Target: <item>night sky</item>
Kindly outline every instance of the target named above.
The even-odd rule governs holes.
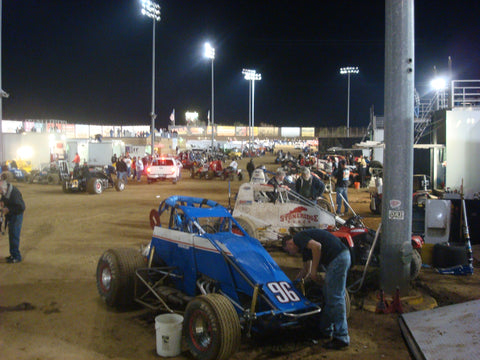
[[[373,104],[376,114],[383,115],[385,2],[376,0],[364,1],[304,1],[268,0],[242,1],[160,0],[162,20],[156,24],[156,127],[168,127],[170,112],[175,108],[177,124],[185,124],[184,111],[197,111],[201,120],[206,121],[211,102],[211,61],[203,57],[204,42],[209,41],[216,50],[214,65],[215,79],[215,124],[248,124],[249,82],[245,80],[241,72],[243,68],[256,69],[263,77],[255,85],[255,124],[269,124],[279,126],[338,126],[346,124],[347,94],[347,76],[339,74],[339,68],[345,66],[359,66],[360,73],[351,77],[350,127],[368,126],[369,110]],[[101,124],[150,124],[152,73],[152,20],[141,15],[139,0],[3,0],[2,57],[2,86],[11,96],[3,101],[3,120],[58,119],[78,123]],[[428,95],[429,82],[434,75],[434,65],[440,75],[448,73],[448,56],[452,57],[454,79],[480,79],[480,2],[475,0],[445,1],[416,1],[415,15],[415,44],[416,87],[421,95]]]

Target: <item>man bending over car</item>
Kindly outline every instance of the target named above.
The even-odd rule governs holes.
[[[304,266],[297,275],[296,280],[304,279],[310,276],[313,281],[318,282],[319,278],[317,272],[320,264],[326,268],[325,280],[323,288],[325,300],[325,304],[321,316],[321,320],[319,328],[320,333],[318,338],[329,339],[331,340],[323,345],[323,348],[339,350],[348,346],[350,341],[346,316],[345,292],[347,272],[351,264],[350,253],[346,246],[335,236],[327,231],[319,229],[309,229],[297,233],[293,237],[289,235],[283,238],[283,247],[290,255],[294,255],[300,252],[303,258]]]

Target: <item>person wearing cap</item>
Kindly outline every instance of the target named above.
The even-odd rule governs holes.
[[[6,181],[6,180],[3,174],[0,178],[0,192],[1,196],[0,203],[1,210],[5,218],[6,225],[8,228],[10,256],[6,257],[6,262],[12,264],[21,262],[22,260],[21,254],[19,249],[20,241],[20,234],[23,221],[23,214],[25,210],[25,204],[21,192],[14,186]]]
[[[295,184],[295,188],[296,192],[306,198],[315,201],[319,197],[321,197],[325,189],[324,183],[317,177],[312,175],[308,167],[303,167],[301,170],[301,176],[297,180]]]
[[[348,211],[348,188],[349,184],[350,172],[347,166],[345,160],[341,160],[339,163],[339,168],[334,171],[333,175],[336,179],[336,187],[335,185],[337,207],[336,214],[342,217],[343,213],[341,211],[343,203],[346,214]]]
[[[282,244],[285,251],[292,255],[299,253],[302,255],[304,266],[297,275],[295,280],[301,280],[310,277],[315,283],[319,281],[318,271],[322,264],[326,269],[323,287],[324,291],[325,301],[318,328],[319,334],[317,334],[319,338],[331,340],[322,347],[338,350],[348,347],[350,342],[348,331],[345,296],[346,280],[348,270],[351,264],[350,252],[340,239],[329,232],[321,229],[307,229],[292,236],[287,234],[282,240]]]
[[[286,175],[285,171],[281,168],[278,168],[274,176],[266,183],[273,186],[275,191],[271,192],[267,192],[267,196],[269,197],[270,201],[275,203],[278,198],[278,196],[277,187],[278,187],[283,184],[284,179]]]

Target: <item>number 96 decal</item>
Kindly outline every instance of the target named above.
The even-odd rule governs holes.
[[[285,281],[279,282],[271,282],[267,284],[268,289],[272,292],[280,303],[296,302],[300,301],[300,299],[295,291],[294,291],[289,283]]]

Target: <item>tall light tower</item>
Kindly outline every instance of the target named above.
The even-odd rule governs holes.
[[[211,43],[205,43],[205,51],[204,56],[209,59],[211,59],[211,123],[212,135],[211,150],[213,153],[214,147],[214,69],[215,49],[209,44]]]
[[[348,78],[348,87],[347,108],[347,137],[349,137],[349,131],[350,127],[349,125],[350,105],[350,75],[352,74],[356,74],[360,73],[358,67],[344,67],[340,68],[340,74],[344,75],[346,74]]]
[[[249,121],[249,125],[251,128],[250,136],[251,134],[250,145],[250,155],[251,153],[254,142],[254,132],[253,134],[254,126],[254,107],[255,85],[255,81],[261,80],[261,74],[256,72],[256,70],[243,69],[241,74],[244,74],[244,78],[250,82],[250,97]]]
[[[150,0],[141,0],[142,8],[141,13],[146,16],[152,19],[153,27],[152,53],[152,100],[151,123],[151,152],[152,158],[154,155],[154,147],[155,125],[155,120],[156,116],[155,111],[155,29],[156,21],[160,21],[160,5]]]

